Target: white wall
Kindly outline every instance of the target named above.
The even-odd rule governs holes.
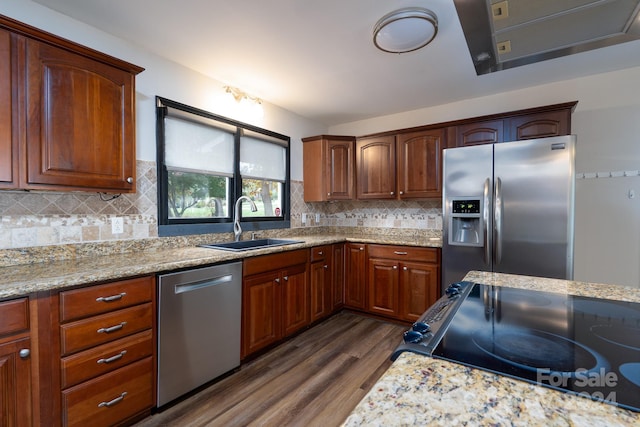
[[[607,73],[479,98],[331,127],[329,133],[335,134],[358,135],[422,125],[571,101],[579,101],[572,117],[572,132],[578,135],[576,173],[635,171],[640,170],[640,67]],[[640,177],[621,178],[578,179],[576,183],[576,230],[574,275],[576,280],[618,284],[640,287]],[[634,198],[629,197],[630,190],[636,194]]]
[[[133,44],[108,34],[28,0],[3,0],[0,4],[0,14],[4,15],[135,64],[146,69],[136,78],[137,128],[137,160],[156,161],[155,120],[155,96],[160,96],[277,132],[291,137],[291,176],[293,180],[302,180],[302,137],[326,133],[326,126],[313,122],[274,105],[263,102],[264,114],[263,119],[249,119],[233,109],[223,91],[224,83],[217,81],[137,47]]]

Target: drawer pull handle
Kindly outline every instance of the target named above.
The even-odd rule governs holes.
[[[106,297],[100,297],[96,298],[96,301],[99,302],[110,302],[119,300],[123,298],[126,294],[125,292],[119,294]]]
[[[399,255],[406,255],[409,253],[405,251],[394,251],[394,254]]]
[[[127,322],[121,322],[120,324],[105,328],[101,328],[96,331],[99,333],[111,333],[117,331],[121,329],[125,326]]]
[[[106,364],[114,362],[120,359],[126,354],[126,350],[123,350],[118,354],[111,357],[105,359],[105,358],[97,360],[97,363],[100,364],[106,363]]]
[[[110,401],[106,402],[104,401],[98,404],[98,407],[110,407],[122,401],[127,394],[127,392],[124,392],[119,396]]]

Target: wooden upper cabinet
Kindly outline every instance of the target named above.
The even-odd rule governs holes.
[[[571,109],[564,109],[560,110],[544,112],[516,117],[508,119],[509,133],[509,140],[521,140],[566,135],[570,134],[571,124]]]
[[[485,144],[499,143],[504,141],[504,125],[503,120],[493,120],[489,121],[475,122],[457,126],[456,146],[460,147]]]
[[[576,101],[510,112],[502,114],[469,119],[455,125],[455,144],[449,143],[449,147],[487,144],[564,135],[571,134],[571,115],[577,104]]]
[[[26,64],[28,87],[26,96],[27,122],[27,186],[58,185],[73,188],[125,192],[135,192],[134,76],[130,73],[54,46],[28,39],[27,44]]]
[[[355,198],[354,137],[342,136],[321,135],[315,137],[303,138],[303,163],[304,197],[305,202],[340,200],[349,200]]]
[[[93,191],[119,193],[135,192],[136,149],[135,144],[135,76],[144,70],[137,66],[69,41],[6,17],[0,16],[0,188],[11,188],[65,191]]]
[[[12,62],[11,35],[7,30],[0,29],[0,186],[4,188],[15,188],[17,184],[18,148],[16,139],[13,130],[13,120],[16,118],[12,112],[13,98],[12,91]]]
[[[356,140],[357,199],[396,199],[396,161],[395,136],[383,136],[360,138]]]
[[[445,129],[433,129],[424,131],[400,134],[397,137],[397,172],[398,194],[400,199],[419,198],[441,198],[442,184],[442,151],[444,147],[445,135]]]

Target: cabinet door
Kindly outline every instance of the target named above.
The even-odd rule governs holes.
[[[281,338],[280,325],[280,275],[278,271],[270,273],[260,274],[244,278],[243,295],[242,346],[243,351],[242,358],[276,341]]]
[[[504,141],[504,125],[503,120],[499,119],[500,120],[494,120],[467,124],[458,126],[457,131],[456,146],[460,147],[465,146],[498,143]]]
[[[397,317],[399,310],[399,279],[398,262],[393,260],[370,258],[368,262],[368,310],[373,313],[394,317]]]
[[[356,143],[357,199],[396,199],[396,171],[395,140],[395,136],[384,136],[382,137],[375,137],[358,139]]]
[[[11,36],[9,32],[0,29],[0,187],[5,188],[14,188],[18,185],[17,178],[17,168],[18,162],[17,141],[14,137],[13,128],[13,122],[15,118],[13,113],[12,74]]]
[[[400,317],[402,320],[415,321],[432,305],[436,302],[439,297],[439,269],[438,265],[415,262],[406,262],[401,265],[400,307]]]
[[[325,150],[325,159],[326,169],[325,180],[327,188],[327,200],[349,200],[354,198],[354,183],[355,179],[354,168],[354,155],[353,151],[354,143],[352,140],[332,140],[330,139],[326,141]]]
[[[47,188],[50,184],[71,189],[128,192],[135,191],[134,75],[106,64],[89,59],[84,56],[34,40],[28,40],[26,44],[26,80],[28,89],[26,95],[27,127],[27,187],[32,188]]]
[[[307,277],[306,265],[304,264],[288,268],[283,271],[281,279],[282,299],[283,303],[282,314],[282,326],[283,336],[287,336],[306,326],[310,323],[310,314],[309,287]]]
[[[0,345],[0,425],[7,426],[31,426],[31,361],[30,357],[20,358],[20,351],[24,349],[30,349],[30,338],[25,338],[20,340],[12,341]]]
[[[347,307],[359,309],[366,309],[365,291],[366,287],[365,279],[366,261],[366,246],[362,244],[347,243],[345,247],[345,280],[344,303]]]
[[[312,263],[310,266],[310,278],[311,300],[311,320],[312,322],[323,317],[328,314],[329,310],[330,295],[327,291],[327,279],[330,277],[329,266],[324,260]]]
[[[332,265],[331,271],[332,273],[332,296],[331,311],[342,306],[344,302],[344,283],[345,261],[344,257],[345,249],[345,244],[333,244]]]
[[[571,109],[552,111],[511,118],[508,123],[509,123],[510,140],[521,140],[566,135],[570,133],[570,129]]]
[[[398,191],[400,199],[419,198],[439,198],[442,194],[442,152],[445,132],[443,128],[425,131],[397,135],[398,177]]]

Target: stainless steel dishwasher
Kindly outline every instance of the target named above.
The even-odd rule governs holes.
[[[157,407],[161,406],[240,365],[241,304],[242,284],[242,263],[237,262],[167,274],[158,276],[158,354]]]

